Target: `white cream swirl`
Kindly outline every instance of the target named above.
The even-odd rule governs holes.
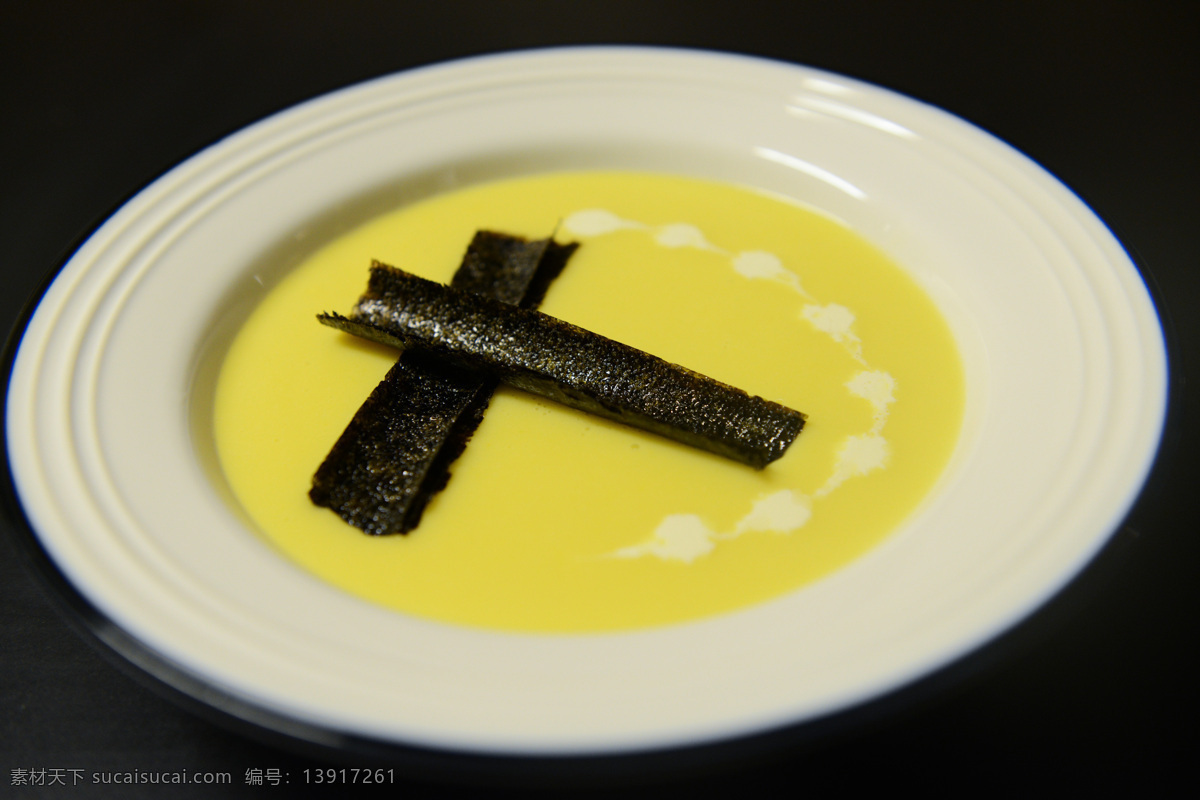
[[[650,236],[656,244],[669,248],[688,247],[728,256],[732,270],[748,280],[767,280],[786,286],[806,301],[796,316],[843,347],[856,362],[864,367],[845,384],[848,394],[872,404],[874,422],[868,430],[846,437],[839,447],[833,472],[811,496],[796,489],[783,489],[760,497],[730,531],[715,530],[695,513],[668,514],[646,540],[608,554],[616,558],[654,557],[688,564],[713,552],[719,543],[751,533],[787,534],[802,528],[812,517],[814,501],[833,492],[847,480],[887,467],[891,451],[883,432],[895,399],[896,383],[890,373],[871,368],[863,355],[863,344],[854,330],[856,316],[852,310],[835,302],[821,303],[804,289],[799,274],[788,268],[776,254],[761,250],[732,252],[712,243],[700,228],[684,222],[656,226],[623,218],[605,209],[585,209],[570,214],[562,224],[573,235],[586,238],[606,235],[621,231],[640,231]]]

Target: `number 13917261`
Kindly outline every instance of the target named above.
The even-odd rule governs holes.
[[[304,781],[308,784],[394,784],[394,769],[336,768],[323,768],[321,769],[303,769]]]

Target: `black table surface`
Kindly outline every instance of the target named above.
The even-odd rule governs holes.
[[[0,321],[16,327],[25,306],[87,233],[132,194],[191,153],[264,116],[335,88],[407,68],[489,52],[569,44],[648,44],[730,51],[814,66],[882,85],[951,111],[1023,150],[1080,195],[1122,240],[1158,298],[1171,346],[1172,404],[1163,451],[1138,505],[1084,574],[1026,622],[974,655],[894,696],[817,725],[686,753],[599,764],[489,763],[445,754],[413,753],[391,760],[390,793],[406,797],[491,796],[526,787],[551,794],[672,796],[696,793],[764,795],[771,789],[836,796],[859,789],[911,786],[933,792],[988,796],[1110,786],[1151,790],[1173,777],[1192,778],[1188,764],[1197,749],[1198,528],[1193,451],[1199,444],[1185,378],[1197,368],[1197,316],[1190,310],[1200,299],[1198,130],[1200,26],[1186,2],[1033,3],[673,2],[227,2],[4,4],[0,18]],[[364,765],[361,759],[307,749],[191,705],[100,644],[13,512],[0,521],[0,796],[164,797],[332,795],[330,785],[304,785],[303,771]],[[106,772],[229,772],[229,786],[120,786],[91,783]],[[246,783],[253,770],[289,776],[287,787]],[[26,773],[65,776],[65,786],[24,787]]]

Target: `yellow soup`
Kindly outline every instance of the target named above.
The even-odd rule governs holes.
[[[470,187],[395,210],[320,249],[277,286],[251,316],[228,352],[217,386],[214,433],[225,476],[259,532],[289,558],[339,588],[401,612],[450,623],[513,631],[580,632],[633,629],[685,621],[746,607],[797,589],[842,567],[877,544],[918,506],[945,467],[959,432],[964,402],[963,372],[953,338],[934,304],[906,274],[863,239],[833,220],[779,197],[731,185],[639,172],[552,173]],[[369,537],[307,499],[313,471],[398,354],[317,324],[318,311],[348,311],[364,288],[372,258],[448,283],[476,228],[578,241],[581,246],[548,293],[542,311],[808,414],[808,424],[784,456],[761,471],[502,386],[445,488],[429,505],[418,528],[407,536]]]

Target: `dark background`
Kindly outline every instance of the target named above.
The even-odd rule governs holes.
[[[889,87],[962,116],[1024,151],[1077,192],[1123,241],[1157,295],[1172,340],[1173,404],[1163,454],[1138,507],[1083,576],[1033,618],[980,653],[903,693],[820,725],[687,754],[599,765],[496,764],[404,752],[392,793],[405,798],[504,794],[497,780],[577,780],[556,790],[607,795],[599,776],[651,771],[659,783],[625,786],[622,795],[764,794],[774,786],[793,794],[839,795],[855,789],[916,787],[937,794],[990,795],[1110,787],[1151,791],[1177,776],[1193,786],[1197,735],[1199,601],[1194,400],[1184,386],[1197,367],[1198,229],[1198,128],[1200,27],[1189,3],[1134,2],[946,3],[787,2],[444,2],[3,3],[0,14],[0,322],[6,329],[85,235],[134,192],[191,153],[276,110],[363,79],[428,63],[501,50],[580,43],[639,43],[727,50],[816,66]],[[13,769],[232,772],[232,788],[107,787],[113,797],[296,796],[303,769],[340,764],[333,756],[307,753],[180,708],[164,691],[95,641],[16,518],[9,513],[0,532],[0,793],[25,792],[9,785]],[[245,771],[253,768],[289,771],[290,787],[246,787]],[[46,788],[46,796],[109,796],[95,786]],[[332,796],[336,789],[316,786],[312,796]],[[464,789],[468,778],[492,782]]]

